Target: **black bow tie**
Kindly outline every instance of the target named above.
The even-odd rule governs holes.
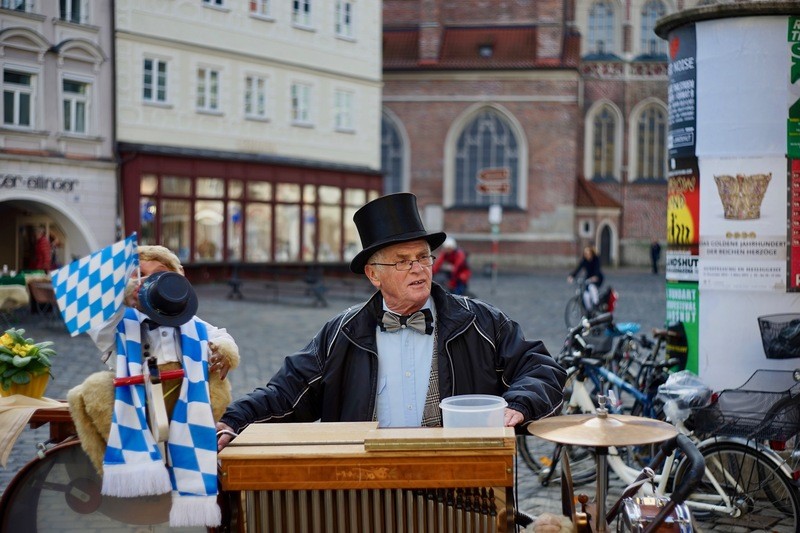
[[[423,309],[410,315],[399,315],[390,311],[382,310],[379,314],[379,324],[381,331],[394,332],[404,328],[409,327],[423,334],[432,334],[433,330],[433,318],[430,309]]]
[[[142,322],[148,327],[149,332],[162,326],[158,323],[150,319],[146,319]]]

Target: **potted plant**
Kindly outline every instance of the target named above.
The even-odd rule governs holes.
[[[0,338],[0,396],[9,396],[15,394],[20,394],[36,398],[41,398],[51,376],[50,372],[51,364],[50,358],[57,353],[52,347],[53,342],[49,341],[35,343],[33,339],[24,337],[25,330],[12,328],[7,330]]]

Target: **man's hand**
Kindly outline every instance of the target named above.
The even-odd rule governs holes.
[[[222,422],[216,422],[217,440],[218,444],[217,448],[219,452],[228,445],[237,435],[230,426]]]
[[[523,414],[513,409],[507,408],[506,407],[504,415],[504,427],[513,427],[523,422],[524,418]]]
[[[209,341],[208,346],[210,351],[209,364],[209,372],[218,371],[221,380],[225,379],[230,369],[230,364],[229,360],[218,352],[218,346],[213,341]]]

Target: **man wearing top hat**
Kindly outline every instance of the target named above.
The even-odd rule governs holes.
[[[363,248],[349,263],[353,273],[365,274],[378,291],[366,302],[347,310],[327,322],[306,347],[287,357],[283,366],[266,385],[233,402],[217,424],[218,446],[222,450],[247,424],[265,422],[336,422],[377,420],[380,427],[441,426],[440,399],[455,395],[470,394],[501,395],[506,401],[505,426],[519,426],[560,411],[566,374],[539,341],[526,340],[519,325],[493,305],[449,293],[432,281],[433,251],[447,238],[444,232],[428,233],[422,225],[414,194],[400,193],[377,198],[360,208],[353,216]]]

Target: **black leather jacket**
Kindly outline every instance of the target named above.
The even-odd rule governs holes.
[[[378,365],[376,341],[377,314],[382,308],[382,298],[379,291],[365,303],[347,310],[326,323],[306,347],[286,358],[282,367],[266,386],[258,388],[230,405],[221,420],[238,433],[252,422],[326,422],[371,421],[375,412]],[[494,306],[480,301],[450,294],[434,283],[432,293],[436,310],[439,386],[441,398],[464,394],[487,394],[503,396],[509,407],[525,415],[525,423],[557,413],[563,400],[566,373],[551,357],[541,341],[526,341],[519,325]]]

